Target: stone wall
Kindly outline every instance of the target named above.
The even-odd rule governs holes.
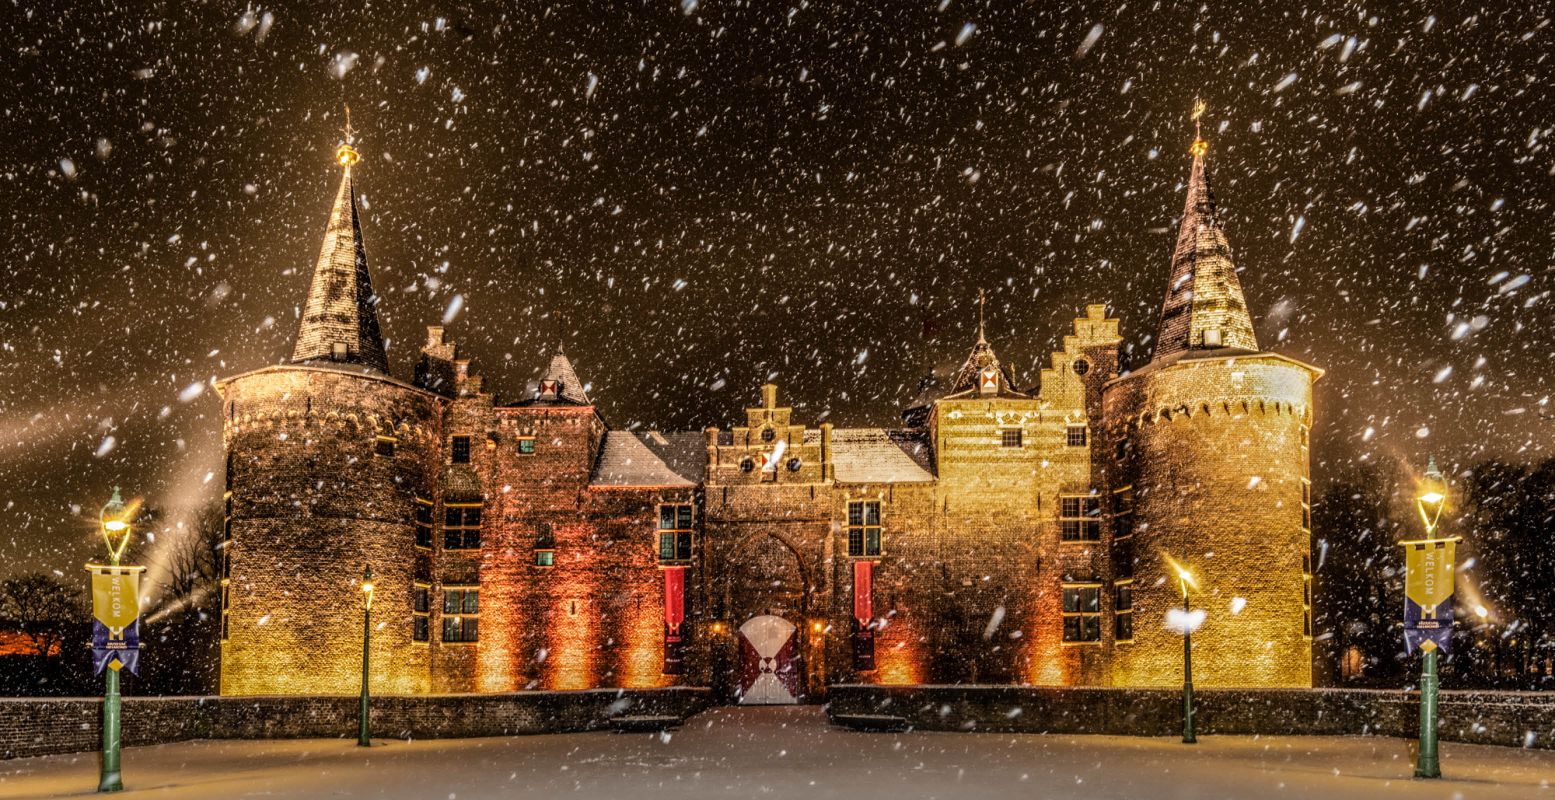
[[[1160,689],[929,686],[899,687],[849,685],[831,687],[827,712],[834,722],[861,726],[891,721],[879,717],[893,717],[914,728],[927,730],[1164,736],[1181,735],[1182,703],[1180,691]],[[1317,689],[1211,689],[1196,691],[1197,731],[1200,735],[1379,735],[1412,738],[1418,735],[1418,694],[1399,690]],[[1440,736],[1445,740],[1484,744],[1555,749],[1555,693],[1443,691],[1440,706]]]
[[[703,709],[709,702],[708,690],[678,687],[643,691],[597,690],[574,692],[532,692],[498,695],[434,695],[372,699],[372,732],[380,738],[452,738],[587,731],[605,728],[613,717],[660,716],[683,719]],[[123,701],[123,744],[133,746],[203,739],[343,738],[356,736],[358,698],[345,696],[309,697],[126,697]],[[101,700],[94,698],[0,698],[0,759],[98,750],[100,746]]]

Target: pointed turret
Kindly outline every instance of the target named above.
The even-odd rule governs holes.
[[[1013,389],[1013,373],[1007,366],[1002,365],[986,337],[984,315],[985,295],[979,291],[979,334],[978,339],[966,361],[958,371],[950,387],[950,394],[959,394],[971,390],[984,395],[1008,395],[1025,396]]]
[[[583,383],[577,374],[570,360],[559,345],[540,381],[538,393],[531,403],[587,406],[592,404],[585,391]]]
[[[1249,351],[1258,351],[1254,329],[1237,275],[1229,243],[1219,223],[1206,165],[1208,144],[1202,137],[1199,122],[1205,106],[1200,102],[1194,108],[1196,135],[1191,151],[1193,158],[1184,211],[1173,255],[1171,277],[1163,308],[1154,355],[1157,360],[1183,351],[1231,348]]]
[[[353,186],[351,168],[361,158],[353,146],[353,137],[348,121],[345,140],[336,151],[337,162],[343,167],[341,179],[316,265],[307,302],[300,321],[292,362],[329,361],[356,364],[387,373],[388,365],[375,308],[377,299],[372,288]]]

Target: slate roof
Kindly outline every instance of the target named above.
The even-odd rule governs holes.
[[[540,379],[541,383],[537,384],[535,396],[515,404],[521,406],[541,405],[588,406],[592,404],[584,389],[584,385],[569,358],[558,348]],[[557,381],[560,390],[556,397],[544,397],[539,392],[539,387],[547,380]]]
[[[371,283],[350,169],[346,167],[343,172],[312,279],[309,295],[301,317],[292,363],[334,359],[334,344],[343,342],[347,347],[346,361],[385,373],[389,371],[375,308],[376,298]]]
[[[834,429],[832,436],[832,462],[836,481],[848,483],[913,483],[934,481],[931,454],[926,432],[864,428],[860,429]],[[806,439],[810,439],[812,432],[807,431]]]
[[[700,432],[639,432],[611,431],[606,434],[591,480],[591,485],[618,487],[690,487],[702,483],[706,460],[706,436]]]

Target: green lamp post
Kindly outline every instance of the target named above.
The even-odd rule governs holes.
[[[1438,748],[1438,712],[1439,690],[1438,655],[1441,646],[1450,641],[1451,625],[1452,542],[1435,538],[1446,499],[1446,482],[1432,458],[1420,485],[1416,503],[1425,531],[1425,540],[1418,552],[1429,552],[1438,557],[1422,563],[1418,572],[1423,575],[1446,570],[1445,579],[1434,580],[1432,587],[1437,593],[1445,589],[1445,597],[1440,607],[1446,609],[1446,632],[1444,637],[1425,639],[1420,645],[1423,655],[1422,659],[1419,747],[1415,776],[1419,778],[1437,778],[1441,775]],[[1434,607],[1428,610],[1433,618],[1440,616]],[[1437,555],[1436,551],[1443,549],[1445,553]]]
[[[361,687],[359,707],[358,747],[370,747],[370,700],[369,683],[371,626],[370,615],[374,589],[373,577],[370,564],[364,568],[361,584],[361,588],[364,594],[363,619],[363,639]]]
[[[123,789],[121,766],[121,710],[120,671],[118,662],[112,662],[105,671],[105,689],[102,722],[102,748],[98,792],[117,792]],[[125,503],[116,487],[111,498],[100,510],[99,527],[107,548],[110,565],[116,568],[121,565],[121,559],[132,533],[131,521],[136,510]]]
[[[1184,665],[1183,704],[1183,743],[1196,743],[1192,674],[1191,645],[1191,635],[1193,628],[1192,613],[1189,598],[1189,586],[1194,583],[1191,573],[1179,565],[1177,569],[1183,602],[1182,610],[1183,614],[1182,625],[1184,640],[1183,661]]]

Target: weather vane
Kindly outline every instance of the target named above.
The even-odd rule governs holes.
[[[1201,118],[1205,112],[1207,107],[1204,101],[1200,98],[1196,98],[1191,117],[1195,124],[1195,139],[1190,149],[1191,153],[1196,156],[1202,156],[1207,150],[1207,143],[1202,139]]]
[[[354,147],[354,132],[350,120],[349,105],[345,109],[344,142],[336,149],[336,158],[338,163],[344,167],[349,168],[360,161],[360,155]]]
[[[986,298],[984,290],[980,288],[978,301],[979,303],[979,342],[985,342],[985,304]]]

